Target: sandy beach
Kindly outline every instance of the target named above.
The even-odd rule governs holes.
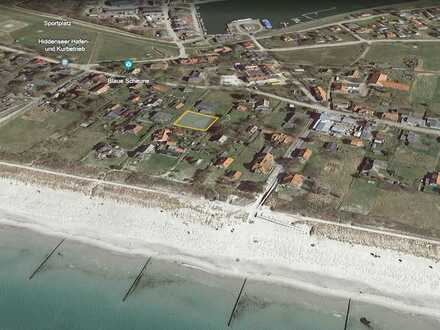
[[[354,298],[360,301],[386,306],[404,311],[433,316],[440,319],[440,264],[435,260],[408,255],[395,251],[336,241],[309,235],[306,224],[303,231],[256,219],[251,224],[243,208],[223,203],[193,200],[188,196],[168,196],[162,193],[157,193],[145,199],[142,204],[129,202],[108,193],[109,187],[83,186],[77,191],[61,187],[55,188],[33,182],[23,183],[23,177],[19,180],[4,176],[0,180],[0,224],[22,227],[50,235],[56,235],[125,253],[146,255],[169,260],[176,260],[185,265],[210,272],[277,282],[328,295]],[[90,187],[94,192],[89,195]]]

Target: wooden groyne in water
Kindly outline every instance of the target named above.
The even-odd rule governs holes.
[[[344,330],[347,330],[348,323],[350,310],[351,304],[351,297],[348,302],[348,304],[346,314],[344,328]]]
[[[64,243],[65,239],[62,239],[51,251],[42,261],[39,265],[32,273],[29,278],[30,281],[38,272],[39,272],[49,259],[62,244]]]
[[[231,324],[235,313],[239,302],[245,286],[247,281],[247,278],[245,278],[243,282],[237,298],[234,305],[228,321],[227,324],[227,325],[229,328]]]
[[[150,257],[149,257],[143,266],[135,279],[127,291],[122,300],[124,303],[126,300],[135,290],[144,273],[145,270],[150,262],[152,258]]]

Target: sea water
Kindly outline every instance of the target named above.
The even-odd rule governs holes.
[[[12,330],[111,329],[228,329],[227,324],[244,279],[211,274],[172,262],[151,259],[134,292],[123,302],[123,297],[149,257],[119,254],[67,240],[56,251],[36,275],[30,281],[28,278],[48,253],[60,242],[60,238],[43,236],[26,230],[0,226],[0,330]],[[322,296],[302,290],[248,279],[231,322],[231,329],[253,329],[338,330],[344,328],[347,299]],[[368,329],[360,323],[360,317],[367,317],[374,329],[406,330],[439,329],[440,323],[429,318],[395,311],[378,306],[368,305],[353,301],[347,329]]]
[[[222,1],[214,1],[199,5],[199,11],[203,19],[205,27],[210,34],[224,33],[226,25],[234,20],[249,18],[261,19],[266,18],[270,20],[273,24],[274,28],[279,28],[282,22],[294,23],[292,19],[298,18],[303,22],[311,21],[310,20],[362,9],[389,5],[397,3],[407,2],[410,0],[364,0],[360,1],[352,0],[321,0],[317,1],[301,0],[224,0]],[[303,16],[305,13],[307,17]]]

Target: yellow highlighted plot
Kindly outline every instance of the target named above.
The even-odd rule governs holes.
[[[204,114],[188,110],[187,110],[175,121],[174,125],[178,127],[190,129],[198,131],[206,131],[214,125],[220,117]]]

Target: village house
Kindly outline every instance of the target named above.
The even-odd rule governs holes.
[[[388,167],[388,162],[383,160],[373,159],[366,157],[365,157],[359,166],[359,173],[367,176],[374,177],[382,179],[386,177],[387,175],[386,171]]]
[[[129,134],[138,135],[142,132],[143,128],[143,126],[138,124],[131,124],[124,126],[121,131],[122,133],[123,134]]]
[[[153,133],[153,139],[155,142],[162,143],[168,143],[170,139],[171,133],[172,135],[172,130],[168,128],[163,128],[165,129],[160,129]]]
[[[389,112],[384,112],[382,115],[382,119],[391,121],[395,122],[399,122],[400,120],[400,114],[396,111],[387,111]]]
[[[304,148],[302,149],[295,149],[293,153],[293,157],[299,158],[300,159],[304,161],[308,161],[311,157],[313,153],[314,152],[310,149],[308,148]]]
[[[375,115],[375,111],[372,109],[368,107],[364,106],[359,106],[357,105],[353,107],[353,112],[357,113],[364,116],[365,117],[372,117]]]
[[[257,155],[254,160],[251,167],[251,171],[256,173],[263,174],[267,174],[273,169],[274,163],[274,156],[270,153],[263,153]]]
[[[132,103],[137,103],[141,100],[141,96],[139,95],[131,95],[129,98]]]
[[[268,99],[259,99],[255,104],[255,111],[262,112],[269,111],[270,109],[270,100]]]
[[[367,80],[368,84],[377,85],[382,86],[382,83],[388,80],[388,75],[379,71],[373,71],[375,72],[371,73]]]
[[[91,92],[92,93],[96,95],[100,95],[104,94],[109,91],[110,87],[110,85],[104,82],[102,83],[100,83],[95,86],[90,90]]]
[[[272,133],[270,137],[271,142],[276,145],[286,144],[290,144],[293,143],[294,139],[293,137],[288,135],[284,133]]]
[[[160,84],[154,84],[152,87],[153,90],[157,92],[164,93],[168,92],[169,88],[168,86]]]
[[[388,88],[397,90],[407,92],[410,90],[410,86],[407,84],[391,81],[388,80],[388,75],[379,71],[374,71],[376,72],[371,73],[367,80],[368,84],[374,85],[380,87]]]
[[[225,47],[221,47],[214,49],[214,52],[220,54],[226,54],[232,52],[232,49],[230,47],[224,46]]]
[[[310,91],[317,101],[321,102],[323,101],[327,101],[327,92],[320,86],[314,86],[310,88]]]
[[[431,184],[433,185],[440,186],[440,172],[439,172],[432,174],[432,179]]]
[[[241,46],[245,48],[246,49],[251,49],[255,48],[255,44],[250,41],[246,41],[242,43],[241,42]]]
[[[118,146],[112,146],[111,144],[105,143],[97,143],[93,148],[96,158],[100,160],[103,160],[111,158],[118,158],[122,157],[125,153],[123,149]]]
[[[162,62],[158,62],[151,64],[150,69],[153,70],[167,70],[169,66],[168,62],[164,62],[166,61]]]
[[[354,139],[353,137],[350,143],[352,146],[359,147],[364,147],[364,143],[362,139],[358,138],[355,137]]]
[[[229,170],[225,172],[225,179],[231,182],[235,182],[239,180],[242,176],[242,172],[240,171]]]
[[[234,161],[234,158],[230,157],[223,157],[221,158],[220,158],[216,161],[215,166],[226,169],[230,167]]]
[[[305,178],[303,175],[299,174],[290,174],[292,175],[287,175],[287,176],[283,178],[282,183],[285,184],[289,185],[295,188],[300,188],[304,185],[305,179]]]

